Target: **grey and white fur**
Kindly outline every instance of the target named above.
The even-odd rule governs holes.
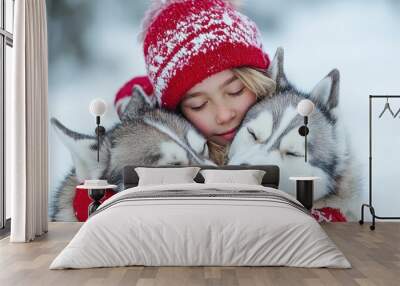
[[[349,220],[354,220],[358,211],[358,196],[361,188],[359,167],[353,155],[348,137],[339,115],[339,89],[340,75],[337,69],[333,70],[316,85],[310,93],[301,92],[287,80],[283,67],[284,53],[282,48],[278,48],[267,74],[276,81],[277,87],[275,95],[263,99],[251,108],[247,113],[230,147],[228,163],[232,165],[249,164],[275,164],[280,166],[281,173],[280,188],[295,196],[295,183],[289,180],[289,176],[318,176],[322,180],[316,181],[314,196],[315,201],[314,207],[329,207],[340,208]],[[304,123],[303,117],[298,114],[296,108],[299,101],[306,98],[310,99],[315,105],[315,110],[309,117],[308,154],[308,163],[304,161],[305,149],[304,137],[300,136],[298,132],[299,127]]]
[[[74,166],[58,188],[53,192],[49,206],[49,213],[51,220],[60,221],[77,221],[73,211],[72,203],[75,193],[75,186],[87,179],[106,179],[109,183],[118,185],[118,191],[122,190],[123,185],[122,178],[122,170],[125,165],[144,165],[148,166],[165,165],[216,165],[208,158],[208,150],[205,138],[197,132],[195,128],[181,116],[156,107],[153,102],[148,101],[146,95],[140,87],[134,86],[133,94],[121,117],[121,122],[117,124],[102,137],[100,143],[100,162],[97,162],[97,137],[81,134],[70,130],[53,117],[51,123],[60,139],[69,150],[72,157]]]

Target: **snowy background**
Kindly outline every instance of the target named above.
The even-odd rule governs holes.
[[[363,203],[368,201],[368,94],[400,94],[400,36],[400,1],[345,0],[339,1],[296,0],[248,0],[243,2],[241,10],[258,24],[263,36],[264,48],[272,58],[277,47],[282,46],[285,51],[285,67],[288,78],[302,90],[308,91],[333,68],[338,68],[341,74],[340,108],[352,141],[356,157],[362,165],[362,172],[364,180]],[[95,120],[88,111],[90,100],[100,97],[107,101],[108,109],[102,123],[107,129],[119,121],[113,106],[114,94],[127,81],[134,76],[146,74],[141,46],[137,39],[141,18],[150,1],[120,0],[116,1],[102,0],[91,1],[77,0],[48,0],[49,76],[49,117],[55,117],[72,130],[92,135],[95,127]],[[373,118],[374,138],[374,203],[378,216],[399,216],[400,194],[399,184],[400,166],[400,118],[393,119],[388,116],[377,119],[384,106],[385,100],[374,102]],[[69,152],[50,128],[49,133],[50,155],[50,193],[57,187],[73,164]],[[400,100],[391,100],[395,112],[400,108]]]

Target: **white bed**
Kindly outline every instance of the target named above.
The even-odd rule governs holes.
[[[157,266],[278,266],[351,268],[348,261],[315,220],[293,197],[282,191],[264,186],[231,184],[206,184],[193,183],[158,186],[140,186],[128,189],[113,196],[100,206],[98,210],[81,228],[72,240],[50,265],[51,269],[105,267],[136,265]]]

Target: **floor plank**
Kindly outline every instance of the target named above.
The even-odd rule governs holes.
[[[49,223],[49,233],[31,243],[26,244],[20,243],[10,244],[8,238],[0,240],[0,285],[4,286],[13,285],[71,285],[125,285],[148,286],[178,286],[182,285],[207,286],[223,285],[236,286],[297,285],[313,286],[318,285],[391,286],[400,285],[400,233],[400,222],[379,222],[375,231],[370,231],[367,225],[360,226],[356,223],[323,224],[323,228],[343,252],[352,264],[353,269],[315,269],[280,267],[146,267],[142,266],[77,270],[64,270],[50,271],[48,267],[57,254],[64,248],[81,226],[81,223]]]

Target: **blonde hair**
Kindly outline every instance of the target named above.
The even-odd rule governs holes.
[[[232,71],[236,77],[238,77],[249,90],[255,94],[258,101],[266,97],[272,97],[274,93],[276,88],[276,84],[274,80],[268,77],[265,71],[260,69],[248,67],[241,67],[237,68],[233,68]],[[209,155],[211,160],[212,160],[218,165],[225,165],[229,149],[229,146],[223,146],[211,141],[208,141]]]
[[[265,71],[260,69],[248,67],[241,67],[232,69],[233,74],[240,79],[247,88],[255,94],[257,99],[259,100],[265,97],[270,97],[274,94],[276,87],[275,81],[268,77]]]

